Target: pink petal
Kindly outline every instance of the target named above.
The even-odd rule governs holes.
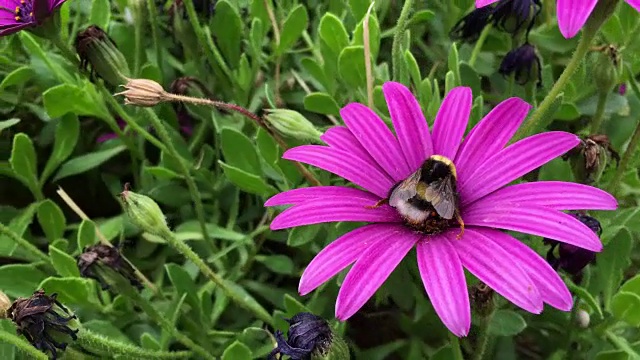
[[[516,231],[553,239],[589,250],[597,252],[603,249],[598,235],[574,217],[556,210],[545,207],[526,204],[483,204],[479,207],[474,204],[463,211],[463,217],[465,224],[478,226]]]
[[[598,0],[557,0],[557,15],[560,31],[565,38],[571,38],[575,36],[584,25],[595,7]]]
[[[396,181],[404,180],[412,171],[407,165],[398,142],[391,131],[383,121],[372,110],[361,104],[357,103],[351,103],[340,110],[340,114],[350,131],[376,162]]]
[[[492,192],[561,155],[578,145],[580,141],[576,135],[564,132],[555,131],[535,135],[516,142],[489,158],[473,172],[462,181],[458,181],[458,188],[463,206],[472,202]]]
[[[350,181],[383,198],[387,197],[389,189],[394,185],[393,180],[384,172],[348,152],[317,145],[304,145],[290,149],[283,154],[283,158],[290,160],[297,161],[309,164],[333,173]]]
[[[383,91],[399,143],[409,167],[413,171],[419,168],[425,160],[433,154],[433,146],[428,125],[421,108],[418,102],[407,87],[399,83],[393,82],[386,82],[383,86]]]
[[[458,240],[454,235],[448,235],[457,252],[463,265],[479,279],[498,293],[516,305],[532,313],[540,314],[544,308],[542,298],[535,284],[523,270],[513,260],[512,254],[499,245],[489,239],[481,233],[472,228],[467,228],[462,238]]]
[[[280,193],[272,197],[265,202],[264,206],[294,205],[322,198],[328,199],[329,198],[356,198],[369,200],[371,204],[375,204],[380,198],[368,192],[359,189],[337,186],[320,186],[316,187],[300,188]]]
[[[499,0],[476,0],[476,7],[479,8],[492,4],[498,1]]]
[[[566,285],[556,271],[538,254],[520,241],[505,233],[496,230],[479,228],[474,230],[484,235],[490,240],[509,252],[513,260],[522,270],[526,272],[541,293],[543,301],[556,308],[565,311],[569,311],[573,305],[573,301],[572,296]]]
[[[467,336],[471,323],[469,297],[463,267],[456,250],[446,237],[438,236],[433,236],[418,242],[417,247],[417,256],[419,269],[423,283],[436,312],[447,328],[458,337]]]
[[[528,103],[518,98],[510,98],[500,103],[479,122],[470,132],[464,140],[457,154],[454,162],[456,166],[458,175],[458,181],[462,182],[466,175],[470,175],[474,170],[488,158],[504,148],[515,133],[524,119],[525,119],[531,107]]]
[[[341,126],[337,126],[328,129],[324,134],[320,136],[320,139],[331,147],[351,153],[357,157],[373,166],[377,167],[382,170],[376,162],[366,150],[362,146],[358,140],[353,135],[348,128]]]
[[[472,93],[470,88],[466,87],[456,87],[449,92],[444,99],[441,105],[434,122],[432,138],[433,139],[434,153],[440,155],[444,156],[450,159],[454,159],[463,136],[466,129],[472,105]]]
[[[627,3],[631,6],[638,11],[640,11],[640,0],[626,0]]]
[[[386,224],[370,224],[362,227],[343,235],[334,241],[317,254],[304,271],[301,277],[299,285],[299,293],[303,296],[309,293],[327,281],[359,258],[367,248],[381,241],[392,240],[388,238],[397,232],[397,227]]]
[[[387,205],[383,205],[377,208],[366,208],[375,204],[370,199],[356,198],[328,198],[319,198],[313,199],[287,209],[273,219],[270,228],[273,230],[277,230],[299,226],[330,222],[348,221],[357,222],[400,222],[401,219],[395,209]]]
[[[615,210],[617,207],[617,201],[612,195],[604,191],[594,187],[575,183],[556,181],[540,181],[518,184],[500,189],[487,196],[475,202],[472,206],[477,207],[491,206],[493,204],[504,204],[508,203],[517,204],[524,206],[529,205],[547,207],[556,210]]]
[[[359,310],[373,295],[389,276],[421,236],[408,230],[404,226],[398,225],[394,227],[396,231],[391,234],[383,241],[379,241],[369,246],[358,259],[347,275],[340,289],[336,303],[336,317],[343,322]]]

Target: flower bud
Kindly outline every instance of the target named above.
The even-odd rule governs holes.
[[[92,25],[77,35],[75,43],[76,50],[81,60],[81,67],[86,68],[90,65],[92,74],[98,76],[111,85],[116,86],[123,84],[126,80],[129,73],[129,69],[126,59],[118,49],[115,43],[103,30],[96,26]]]
[[[286,339],[281,331],[276,331],[275,335],[277,343],[277,347],[269,354],[268,360],[276,359],[276,354],[289,356],[291,360],[305,360],[309,359],[336,360],[346,360],[350,359],[349,349],[346,343],[332,331],[327,321],[322,318],[310,313],[298,313],[291,318],[286,320],[290,325]]]
[[[517,83],[521,85],[524,85],[529,82],[536,82],[537,86],[541,86],[541,63],[534,46],[526,42],[525,44],[507,53],[500,65],[499,73],[503,75],[508,76],[513,74]]]
[[[142,289],[142,285],[135,275],[135,269],[122,255],[119,248],[103,244],[98,244],[85,248],[83,253],[78,256],[77,263],[81,276],[96,280],[101,286],[103,290],[109,289],[109,282],[115,282],[112,276],[117,276],[122,277],[129,281],[135,288]]]
[[[589,327],[590,321],[590,317],[589,313],[582,309],[579,309],[576,313],[575,321],[577,325],[581,328],[585,329]]]
[[[622,73],[622,62],[617,48],[612,45],[601,47],[601,50],[593,54],[592,61],[593,78],[599,91],[608,94],[619,81],[620,74]]]
[[[619,156],[611,146],[610,142],[607,136],[602,133],[597,135],[592,135],[581,141],[579,145],[563,156],[564,160],[569,159],[572,167],[572,170],[577,181],[584,184],[591,184],[599,180],[607,165],[610,158],[619,161]]]
[[[146,79],[127,79],[126,85],[124,85],[125,91],[115,94],[115,96],[121,95],[125,96],[125,105],[134,105],[144,107],[151,107],[169,99],[165,91],[160,84],[152,80]]]
[[[4,292],[0,291],[0,319],[4,319],[8,317],[8,311],[11,306],[12,302]]]
[[[157,203],[149,197],[144,195],[138,194],[128,190],[126,185],[124,190],[120,195],[126,212],[132,223],[148,233],[156,235],[162,235],[170,231],[167,225],[165,217]]]
[[[282,134],[301,140],[309,140],[319,142],[322,133],[315,128],[314,125],[301,114],[293,110],[281,109],[266,110],[270,113],[265,117],[268,124]]]

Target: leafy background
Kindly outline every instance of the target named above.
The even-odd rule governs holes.
[[[305,185],[306,181],[291,162],[280,159],[283,150],[266,131],[239,115],[204,107],[186,106],[194,128],[190,137],[179,132],[176,110],[165,103],[152,109],[169,128],[173,143],[189,169],[185,176],[176,159],[127,127],[123,137],[98,144],[97,137],[117,129],[116,118],[126,118],[149,130],[149,113],[142,109],[122,106],[112,95],[118,88],[90,81],[49,41],[25,31],[0,39],[0,119],[0,169],[0,222],[8,228],[0,236],[0,289],[13,299],[31,295],[38,287],[59,294],[59,299],[77,314],[84,327],[116,341],[151,350],[185,349],[167,331],[126,296],[101,291],[95,282],[80,277],[74,259],[85,245],[98,243],[97,232],[111,243],[123,242],[126,257],[156,285],[161,296],[146,288],[141,294],[174,326],[212,354],[227,359],[264,358],[274,346],[273,330],[287,328],[284,319],[300,311],[311,311],[333,321],[337,333],[344,335],[357,359],[446,359],[452,356],[446,330],[437,317],[423,289],[412,257],[401,264],[371,302],[345,324],[333,320],[334,302],[344,273],[304,298],[297,295],[297,284],[303,268],[322,247],[359,224],[340,223],[271,232],[267,226],[278,210],[263,208],[264,200],[279,192]],[[171,2],[109,0],[69,1],[60,9],[62,41],[71,46],[77,33],[93,23],[106,30],[126,58],[133,77],[152,79],[167,87],[179,76],[192,76],[200,80],[215,99],[241,105],[257,113],[277,106],[299,111],[321,131],[340,122],[338,108],[351,101],[368,103],[362,22],[371,2],[367,0],[306,1],[220,0],[210,12],[207,1],[184,1],[178,10],[171,10]],[[577,45],[577,38],[566,40],[558,32],[552,1],[545,1],[541,18],[529,37],[543,59],[543,86],[533,93],[497,73],[501,59],[516,44],[510,35],[492,29],[476,60],[470,61],[473,44],[452,43],[448,34],[453,25],[474,6],[470,0],[415,2],[407,31],[400,39],[400,53],[392,59],[392,43],[402,1],[377,1],[367,22],[374,81],[372,104],[389,121],[381,86],[398,69],[396,80],[411,86],[431,122],[446,91],[457,85],[471,86],[475,97],[470,128],[500,100],[517,95],[534,104],[543,99]],[[490,348],[486,358],[623,359],[640,357],[640,278],[635,276],[640,258],[636,246],[640,226],[638,157],[635,153],[617,193],[619,211],[594,214],[602,222],[605,248],[580,285],[570,284],[578,308],[590,315],[590,324],[581,327],[570,314],[546,308],[542,315],[530,315],[503,301],[489,324]],[[620,80],[632,89],[625,94],[611,93],[606,102],[604,131],[615,149],[623,152],[638,122],[640,95],[635,79],[640,72],[639,16],[630,6],[622,5],[603,27],[597,42],[618,46],[625,68]],[[126,184],[158,201],[172,229],[242,294],[272,314],[273,326],[264,323],[233,303],[190,262],[153,235],[141,232],[124,217],[118,195]],[[548,129],[562,129],[585,135],[599,98],[588,62],[578,70],[545,120]],[[533,175],[542,180],[574,180],[569,163],[558,158]],[[184,176],[192,177],[203,203],[209,242],[204,239]],[[473,354],[478,342],[480,319],[475,314],[471,334],[461,342],[465,354]],[[62,187],[90,219],[82,220],[56,193]],[[2,359],[27,358],[12,343],[0,343]],[[325,185],[342,181],[312,167],[308,169]],[[596,185],[606,189],[616,168],[612,162]],[[10,232],[38,247],[36,253],[16,244]],[[526,238],[527,243],[544,255],[547,251],[539,238]],[[2,332],[15,333],[14,324],[1,320]],[[309,143],[309,139],[286,138],[288,146]],[[279,29],[275,32],[266,5],[272,9]],[[64,358],[86,356],[71,348]]]

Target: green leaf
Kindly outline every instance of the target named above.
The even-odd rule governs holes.
[[[610,307],[611,312],[617,319],[625,322],[632,326],[640,326],[640,295],[629,292],[621,291],[613,296]]]
[[[264,256],[258,255],[260,256],[256,256],[256,260],[260,262],[273,272],[281,274],[288,275],[292,274],[294,267],[293,261],[288,257],[284,255],[276,255]]]
[[[369,27],[369,43],[371,54],[371,58],[374,63],[378,56],[380,47],[380,32],[379,23],[377,17],[372,13],[369,18],[368,29]],[[353,45],[360,45],[364,46],[363,29],[364,31],[364,17],[358,24],[354,32],[354,38]]]
[[[1,134],[3,130],[7,129],[19,123],[21,120],[17,118],[13,118],[11,119],[0,121],[0,134]]]
[[[94,92],[88,87],[93,85],[86,84],[83,88],[69,84],[63,84],[50,88],[43,93],[43,101],[45,109],[51,118],[60,117],[68,113],[72,113],[81,116],[94,116],[105,119],[110,117],[104,108],[104,105],[90,95]]]
[[[62,211],[58,205],[49,199],[46,199],[39,204],[37,211],[37,218],[39,223],[48,239],[52,241],[63,237],[64,232],[66,225],[66,220]]]
[[[335,99],[330,95],[326,93],[315,92],[307,95],[304,99],[304,106],[306,110],[320,114],[333,115],[338,116],[340,108]]]
[[[510,310],[497,310],[492,318],[488,328],[489,333],[495,336],[513,336],[518,334],[526,328],[527,324],[522,316],[515,312]]]
[[[218,162],[222,168],[227,179],[244,191],[249,193],[266,196],[269,193],[274,189],[268,185],[262,178],[244,171],[236,167],[231,166],[221,161]]]
[[[284,307],[288,316],[291,317],[298,313],[303,312],[311,312],[307,307],[298,300],[289,294],[284,294]]]
[[[633,293],[639,295],[640,295],[640,275],[637,275],[632,278],[628,280],[624,283],[620,289],[620,291],[624,291]]]
[[[241,360],[252,359],[252,353],[250,349],[244,344],[236,340],[230,345],[225,349],[222,355],[222,360]]]
[[[215,36],[218,44],[223,55],[227,62],[232,68],[236,68],[240,58],[242,37],[243,35],[243,24],[237,9],[228,2],[224,0],[219,0],[215,6],[215,13],[211,23],[211,30]]]
[[[320,38],[335,54],[339,54],[349,43],[349,39],[347,31],[344,26],[342,21],[332,13],[326,13],[320,21],[318,32]]]
[[[338,62],[340,75],[343,81],[348,85],[355,88],[361,88],[365,86],[366,82],[366,76],[364,58],[364,48],[361,46],[347,46],[340,54]]]
[[[570,282],[566,285],[568,285],[570,291],[583,301],[591,308],[591,310],[597,313],[600,319],[603,319],[603,313],[599,303],[587,290],[574,284]]]
[[[8,265],[0,266],[0,289],[9,296],[16,297],[27,297],[33,294],[39,285],[47,276],[46,274],[39,270],[34,265],[28,264],[10,264]]]
[[[261,318],[266,318],[270,319],[271,317],[261,304],[257,302],[253,296],[246,291],[243,287],[232,281],[223,278],[222,281],[234,296],[240,298],[244,298],[246,305],[256,314],[262,315]]]
[[[369,7],[372,0],[349,0],[349,6],[353,15],[356,20],[356,21],[360,21],[365,15]]]
[[[40,193],[40,189],[37,180],[37,159],[34,146],[30,138],[25,133],[17,133],[13,139],[13,145],[9,162],[14,173],[25,179],[31,192],[35,195]]]
[[[91,246],[97,243],[96,231],[95,224],[90,220],[82,220],[78,230],[77,240],[78,244],[78,248],[82,250],[86,247]]]
[[[62,165],[53,179],[54,182],[64,178],[70,176],[82,173],[97,167],[117,155],[125,150],[126,146],[122,145],[110,149],[89,153],[73,158]]]
[[[50,175],[54,172],[57,167],[71,155],[77,143],[80,131],[80,123],[76,115],[67,114],[61,118],[56,128],[55,136],[55,140],[51,154],[41,175],[40,182],[42,185]]]
[[[35,75],[35,71],[29,66],[23,66],[17,68],[6,75],[0,84],[0,91],[7,87],[15,85],[24,85]]]
[[[601,294],[605,305],[605,309],[609,309],[609,306],[614,293],[623,279],[623,272],[627,267],[630,262],[629,255],[631,252],[633,241],[631,236],[628,230],[623,229],[607,244],[599,255],[597,261],[589,287],[589,292],[593,294]]]
[[[80,274],[74,258],[69,255],[61,250],[57,249],[56,247],[50,246],[49,249],[49,254],[52,261],[53,266],[56,270],[59,275],[63,277],[80,277]]]
[[[201,303],[198,297],[198,288],[193,280],[185,269],[176,264],[165,264],[165,268],[171,282],[175,288],[178,296],[186,295],[186,301],[196,313],[195,318],[197,319],[201,319],[202,315]]]
[[[69,277],[59,278],[49,277],[42,282],[38,287],[43,289],[48,293],[58,293],[58,300],[65,305],[81,305],[95,307],[100,306],[100,302],[97,297],[97,293],[95,289],[95,285],[91,280],[77,277]]]
[[[109,24],[111,12],[109,0],[93,0],[91,8],[90,23],[96,25],[102,29],[107,30]]]
[[[7,226],[12,232],[21,237],[24,235],[32,221],[37,209],[38,203],[32,203],[18,215],[12,218]],[[0,255],[5,256],[13,256],[21,258],[31,259],[34,257],[29,253],[20,253],[21,250],[15,242],[10,239],[5,235],[0,234]],[[14,254],[15,251],[18,254]]]
[[[279,56],[291,49],[294,44],[300,37],[308,25],[308,15],[305,6],[301,5],[298,5],[289,13],[282,27],[281,34],[280,43],[276,51]]]
[[[308,226],[304,226],[296,227],[290,230],[287,240],[287,245],[293,247],[298,247],[308,243],[313,240],[318,232],[322,227],[319,225],[310,225]]]
[[[251,174],[256,175],[262,174],[257,152],[254,145],[248,137],[242,133],[232,128],[224,127],[220,133],[222,150],[225,162],[231,166],[235,167]]]

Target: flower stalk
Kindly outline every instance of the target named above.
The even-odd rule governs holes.
[[[51,261],[49,257],[43,252],[34,245],[14,232],[7,226],[1,223],[0,224],[0,234],[4,235],[13,241],[19,246],[23,248],[28,252],[35,258],[46,263],[46,264],[51,265]]]
[[[393,75],[393,79],[401,82],[406,79],[401,78],[405,75],[405,62],[402,53],[401,44],[413,5],[413,0],[405,0],[395,28],[395,32],[392,44],[392,55]]]
[[[615,174],[608,187],[608,191],[615,195],[618,191],[618,188],[623,177],[637,149],[640,142],[640,118],[630,141],[625,152],[622,157],[618,166]]]
[[[609,91],[601,91],[598,95],[598,99],[596,111],[594,116],[592,120],[590,134],[596,134],[600,133],[599,130],[602,124],[605,112],[606,104],[609,95]]]
[[[181,359],[193,357],[191,351],[167,351],[146,349],[110,339],[86,329],[81,328],[77,335],[78,337],[77,342],[85,348],[101,353],[108,354],[111,356],[118,355],[123,355],[128,358],[151,359]]]

